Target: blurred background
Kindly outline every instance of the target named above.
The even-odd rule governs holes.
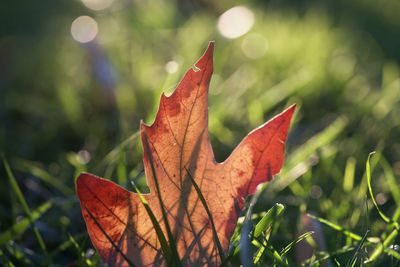
[[[180,0],[172,1],[150,0],[45,0],[38,2],[16,0],[0,2],[0,150],[8,161],[29,207],[41,216],[34,223],[43,236],[53,265],[88,264],[98,263],[99,259],[87,237],[74,187],[74,181],[79,172],[86,171],[111,179],[129,188],[129,180],[135,179],[144,186],[142,149],[137,135],[141,118],[148,124],[153,121],[162,92],[171,93],[185,73],[202,54],[211,40],[215,40],[214,73],[210,87],[209,106],[210,138],[218,161],[223,161],[246,134],[294,102],[298,106],[289,135],[284,169],[262,196],[255,210],[262,213],[278,201],[287,207],[271,242],[279,248],[295,239],[302,230],[301,216],[309,211],[363,235],[367,229],[371,229],[371,236],[379,236],[387,227],[366,196],[365,163],[370,152],[377,151],[373,159],[373,186],[377,201],[384,213],[397,215],[400,196],[398,187],[400,171],[400,2],[395,0],[301,1],[252,0],[244,1]],[[0,260],[10,259],[18,265],[46,265],[32,229],[24,229],[6,238],[0,234]],[[0,208],[0,233],[5,233],[25,219],[26,215],[8,181],[5,169],[1,167]],[[323,226],[327,251],[335,251],[352,241],[331,228]],[[338,256],[337,261],[345,264],[352,253]],[[378,265],[390,261],[389,257],[381,256]],[[296,262],[295,254],[291,254],[291,262]],[[397,236],[392,244],[400,243]]]

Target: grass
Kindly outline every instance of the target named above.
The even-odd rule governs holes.
[[[90,243],[76,196],[74,180],[80,171],[88,171],[113,180],[126,187],[133,181],[140,192],[148,192],[141,159],[143,152],[138,136],[140,118],[150,123],[154,118],[161,92],[171,92],[189,67],[201,54],[210,40],[216,40],[214,76],[211,83],[209,101],[209,124],[211,141],[218,161],[223,161],[248,132],[290,104],[297,103],[297,108],[288,138],[284,167],[275,180],[262,186],[254,198],[249,198],[231,241],[230,253],[221,256],[235,265],[276,266],[320,266],[327,262],[333,266],[399,266],[400,168],[400,93],[400,74],[398,48],[382,42],[400,30],[400,25],[395,16],[400,10],[397,1],[385,1],[385,6],[369,1],[348,1],[334,11],[322,3],[317,7],[306,2],[296,8],[279,5],[266,6],[260,1],[245,2],[255,15],[255,24],[249,33],[232,40],[221,37],[216,28],[218,16],[233,5],[230,1],[207,2],[207,8],[191,9],[191,15],[183,11],[185,7],[154,0],[134,3],[116,2],[109,10],[91,13],[98,23],[100,31],[95,44],[81,46],[72,40],[67,29],[83,7],[77,1],[62,14],[48,18],[47,28],[34,36],[0,37],[0,46],[13,61],[7,67],[6,76],[0,76],[0,138],[0,150],[5,156],[0,172],[3,182],[0,188],[0,264],[6,266],[63,266],[74,264],[81,266],[98,266],[103,262]],[[247,53],[249,49],[256,50],[255,43],[268,48],[257,59]],[[176,72],[168,72],[165,67],[171,60],[178,65]],[[303,246],[311,252],[300,260],[297,252]],[[99,66],[107,66],[101,76],[97,75]],[[386,10],[383,17],[375,12],[378,5],[380,10]],[[304,218],[309,218],[312,223],[307,225]]]

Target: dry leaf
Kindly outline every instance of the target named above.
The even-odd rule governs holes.
[[[242,208],[246,196],[253,194],[258,184],[271,180],[281,169],[284,157],[284,146],[292,115],[295,109],[294,105],[250,133],[223,163],[216,163],[208,135],[208,88],[213,69],[213,53],[214,43],[210,43],[205,53],[196,64],[196,70],[190,69],[171,96],[162,95],[158,112],[154,122],[150,127],[141,123],[141,133],[144,150],[144,165],[150,193],[144,196],[160,224],[165,236],[168,236],[158,196],[159,194],[166,211],[169,225],[183,266],[218,266],[221,262],[214,238],[210,220],[191,181],[191,176],[201,190],[211,213],[219,240],[226,255],[230,239],[238,219],[237,208]],[[137,266],[165,266],[166,262],[150,218],[137,194],[128,191],[110,181],[88,174],[81,174],[77,181],[77,192],[92,243],[106,262],[111,266],[129,266],[118,250],[122,252]],[[119,248],[115,249],[103,231],[103,229]],[[153,177],[150,159],[152,159],[157,181]],[[144,143],[147,136],[148,144]]]

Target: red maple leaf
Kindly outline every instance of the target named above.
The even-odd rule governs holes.
[[[209,217],[194,187],[197,183],[208,206],[222,250],[226,253],[238,218],[237,207],[242,208],[246,196],[253,194],[258,184],[271,180],[281,169],[284,157],[284,146],[292,115],[295,109],[294,105],[247,135],[226,160],[221,163],[216,162],[208,135],[208,88],[213,69],[213,52],[214,44],[212,41],[205,53],[195,65],[197,69],[190,69],[171,96],[162,95],[159,108],[154,122],[150,127],[141,122],[141,134],[144,151],[144,165],[150,194],[143,195],[166,237],[172,236],[173,240],[166,238],[168,242],[174,242],[179,258],[184,266],[217,266],[221,261]],[[129,266],[122,254],[127,256],[136,266],[166,266],[166,261],[150,217],[137,194],[130,192],[110,181],[85,173],[77,178],[77,193],[81,203],[82,212],[93,244],[105,261],[111,266]]]

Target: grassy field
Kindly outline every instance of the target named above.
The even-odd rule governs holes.
[[[335,3],[307,1],[184,1],[168,2],[159,0],[145,1],[115,0],[109,7],[98,11],[86,7],[79,1],[60,1],[59,6],[48,0],[37,6],[4,4],[3,12],[4,28],[0,30],[0,151],[4,156],[0,170],[0,264],[6,266],[95,266],[103,264],[88,237],[75,190],[75,179],[81,171],[87,171],[112,180],[131,190],[130,181],[135,179],[142,191],[146,190],[142,159],[143,152],[138,135],[140,119],[150,124],[154,118],[162,92],[171,93],[184,74],[201,55],[211,40],[215,41],[214,69],[209,98],[209,126],[211,142],[218,161],[223,161],[246,134],[294,102],[297,106],[286,147],[286,160],[281,172],[258,193],[250,226],[255,226],[268,210],[283,204],[283,212],[269,220],[262,233],[262,241],[231,261],[236,265],[251,263],[257,266],[273,265],[340,266],[399,266],[400,161],[400,4],[396,1],[339,1]],[[255,21],[242,36],[227,38],[218,22],[222,13],[237,5],[244,5],[249,12],[247,22]],[[80,43],[71,36],[71,24],[77,17],[88,14],[97,23],[98,33],[93,41]],[[311,230],[315,232],[296,246],[289,245],[303,234]],[[238,234],[243,230],[243,216],[238,223]],[[373,150],[368,171],[368,157]],[[261,255],[255,264],[255,255]]]

